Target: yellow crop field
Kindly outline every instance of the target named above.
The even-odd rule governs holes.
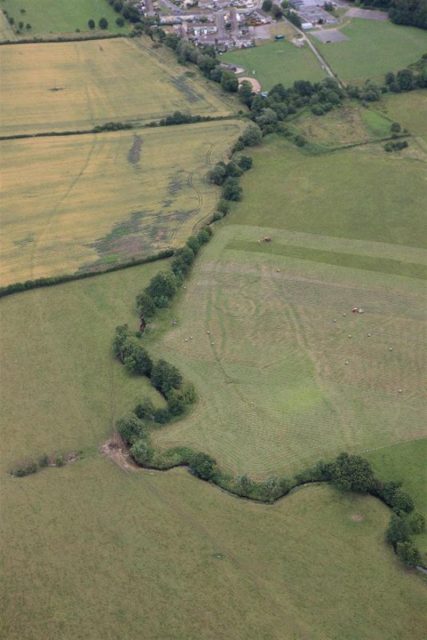
[[[194,227],[212,213],[219,195],[219,188],[207,183],[205,176],[210,166],[224,157],[228,149],[241,132],[242,122],[230,120],[182,126],[130,130],[99,135],[93,134],[62,137],[1,141],[1,168],[3,175],[2,221],[3,231],[0,243],[1,267],[0,274],[1,285],[24,280],[75,272],[80,269],[86,270],[101,269],[105,266],[152,254],[168,247],[181,246]]]
[[[214,83],[206,81],[202,76],[179,65],[169,50],[162,46],[160,51],[152,48],[145,40],[113,39],[112,40],[3,46],[0,50],[2,104],[0,133],[4,135],[24,133],[86,129],[107,121],[144,121],[156,119],[177,110],[203,115],[226,115],[236,110],[234,100],[223,95]]]

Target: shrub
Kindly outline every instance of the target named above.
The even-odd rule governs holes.
[[[109,29],[108,28],[108,22],[106,18],[101,18],[99,21],[99,28],[103,30]]]
[[[55,459],[55,465],[56,467],[60,467],[64,466],[65,462],[64,456],[62,454],[58,454]]]
[[[155,422],[159,424],[164,424],[168,423],[171,419],[171,415],[168,408],[157,408],[159,409],[155,409],[153,417],[154,421]]]
[[[140,346],[135,338],[131,338],[126,341],[123,350],[123,363],[129,372],[138,375],[150,375],[152,367],[152,361],[146,350]]]
[[[222,198],[226,200],[233,201],[237,201],[241,200],[242,194],[242,189],[237,179],[235,178],[227,178],[223,186],[222,194]]]
[[[230,208],[230,203],[227,201],[223,199],[220,199],[217,205],[217,210],[225,215],[229,212]]]
[[[425,517],[420,513],[416,512],[411,515],[409,519],[409,524],[412,534],[422,534],[425,530]]]
[[[200,244],[200,245],[208,243],[211,237],[211,229],[208,227],[199,231],[197,235],[197,239]]]
[[[115,22],[118,27],[123,27],[125,25],[125,21],[123,17],[118,17]]]
[[[91,18],[88,22],[88,26],[91,30],[95,29],[95,27],[96,25],[94,20],[92,19]]]
[[[194,453],[191,457],[189,461],[189,467],[192,474],[202,479],[207,481],[211,480],[215,476],[216,470],[216,461],[212,457],[207,454],[203,453]]]
[[[168,306],[170,300],[176,293],[178,285],[175,275],[171,272],[162,272],[154,276],[147,287],[146,291],[151,297],[156,307],[163,307]]]
[[[152,296],[146,292],[142,292],[144,293],[138,295],[136,300],[136,304],[139,315],[145,319],[151,318],[155,315],[156,309]]]
[[[401,561],[407,566],[413,568],[421,562],[421,557],[419,551],[411,541],[406,541],[404,542],[398,542],[396,546],[396,552]]]
[[[38,464],[39,468],[44,468],[48,466],[49,464],[49,458],[47,454],[42,454],[38,460]]]
[[[134,412],[139,419],[155,420],[154,419],[155,408],[153,403],[150,398],[146,398],[136,406]]]
[[[138,439],[145,437],[145,424],[133,413],[131,413],[119,419],[116,423],[116,428],[118,432],[126,443],[132,445]]]
[[[113,353],[119,360],[123,362],[124,356],[124,348],[126,343],[129,338],[129,332],[128,325],[124,324],[116,327],[115,334],[113,341]]]
[[[237,158],[237,163],[240,168],[244,171],[249,171],[252,167],[253,161],[251,157],[244,155],[242,155]]]
[[[374,488],[376,483],[373,471],[368,461],[359,456],[351,455],[342,452],[336,459],[331,468],[331,479],[334,484],[342,490],[359,492],[364,493],[370,492]]]
[[[132,457],[138,464],[143,465],[148,463],[152,460],[153,456],[153,450],[149,443],[147,439],[139,439],[131,446],[130,453]]]
[[[24,477],[36,473],[38,470],[38,466],[36,462],[32,461],[27,461],[22,463],[21,463],[10,471],[10,474],[15,477]]]
[[[162,359],[160,359],[153,367],[151,373],[151,384],[157,389],[166,397],[172,389],[178,389],[182,384],[182,376],[178,369],[174,366]]]
[[[386,541],[390,544],[395,548],[398,543],[407,542],[410,540],[410,528],[408,523],[406,520],[395,514],[392,514],[386,533]]]
[[[193,251],[195,255],[197,254],[199,250],[201,245],[198,239],[194,236],[190,236],[186,241],[186,245]]]
[[[262,140],[262,133],[259,127],[254,124],[250,124],[239,138],[244,146],[252,147],[250,146],[256,146],[260,144]]]

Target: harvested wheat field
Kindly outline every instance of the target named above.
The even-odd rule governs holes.
[[[222,121],[183,126],[141,129],[99,135],[93,134],[77,136],[1,141],[1,160],[3,176],[1,259],[1,284],[85,270],[101,270],[106,266],[153,254],[166,248],[180,246],[191,233],[194,227],[213,212],[220,189],[207,183],[205,176],[211,165],[222,159],[241,131],[242,125],[239,121]]]
[[[0,50],[2,104],[0,134],[5,135],[39,132],[87,129],[107,121],[145,121],[159,118],[176,110],[211,116],[225,115],[235,110],[234,101],[224,96],[215,85],[206,80],[178,64],[170,52],[164,46],[160,52],[150,47],[145,40],[137,41],[121,38],[112,40],[3,46]]]

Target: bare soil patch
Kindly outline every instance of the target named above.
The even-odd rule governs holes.
[[[386,21],[388,18],[387,13],[381,11],[356,8],[351,8],[346,12],[345,17],[359,18],[373,20],[382,21]]]
[[[360,522],[364,521],[365,517],[364,515],[357,513],[356,514],[352,514],[351,519],[354,522]]]
[[[337,29],[326,29],[324,30],[313,31],[312,35],[325,44],[328,43],[332,43],[350,40],[347,36]]]
[[[109,458],[122,469],[126,471],[134,471],[138,470],[138,466],[132,460],[122,439],[118,433],[114,433],[112,437],[100,447],[101,454]]]
[[[239,80],[239,85],[244,81],[246,81],[250,83],[252,87],[253,93],[257,93],[261,92],[261,85],[259,81],[251,77],[239,77],[238,82]]]

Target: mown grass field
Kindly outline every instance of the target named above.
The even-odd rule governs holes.
[[[297,492],[271,508],[234,499],[179,469],[168,473],[126,473],[105,459],[86,459],[60,470],[52,469],[22,481],[3,477],[1,537],[2,541],[3,593],[1,632],[8,640],[140,637],[167,640],[223,639],[272,640],[351,638],[355,640],[422,640],[425,634],[424,617],[425,586],[420,577],[403,570],[382,539],[389,512],[374,499],[343,496],[325,487],[312,487]]]
[[[351,83],[363,82],[367,79],[382,80],[384,75],[389,71],[397,71],[417,61],[427,50],[427,36],[425,31],[412,27],[403,27],[387,21],[380,21],[361,19],[353,19],[339,30],[350,40],[327,44],[323,44],[314,37],[313,42],[341,80]]]
[[[110,121],[147,121],[160,118],[177,110],[203,115],[220,116],[236,111],[233,99],[227,97],[212,83],[179,65],[171,53],[164,47],[161,51],[151,48],[149,39],[138,41],[120,38],[112,40],[3,46],[0,50],[2,103],[0,135],[85,129]]]
[[[178,322],[153,347],[155,352],[179,365],[198,390],[201,399],[189,417],[156,433],[156,441],[162,448],[184,444],[209,452],[229,471],[262,477],[276,473],[292,474],[322,458],[329,458],[344,450],[360,452],[426,435],[423,379],[425,372],[425,280],[427,276],[427,253],[417,248],[298,232],[233,224],[222,228],[204,254],[173,316]],[[353,306],[362,306],[365,314],[352,314]],[[247,200],[238,208],[248,207],[251,188],[247,186]],[[265,236],[272,237],[271,245],[258,242]]]
[[[88,24],[88,19],[94,19],[97,25],[102,16],[106,18],[109,24],[108,32],[127,32],[127,27],[119,28],[116,24],[116,20],[119,14],[115,12],[106,0],[73,0],[67,3],[60,0],[20,0],[1,0],[0,8],[7,11],[10,17],[14,18],[16,27],[20,21],[31,24],[31,30],[23,29],[23,33],[32,35],[36,34],[69,33],[74,32],[78,29],[82,32],[89,31]]]
[[[314,55],[307,46],[299,48],[287,41],[279,41],[260,45],[254,48],[226,53],[222,58],[226,62],[245,68],[244,76],[250,76],[256,78],[261,84],[263,90],[268,90],[276,84],[281,83],[285,86],[292,85],[294,81],[303,79],[313,81],[320,81],[325,75]]]
[[[226,121],[181,126],[139,129],[106,134],[0,141],[3,179],[1,257],[1,284],[90,269],[99,269],[137,257],[153,254],[163,249],[182,245],[195,226],[212,214],[220,189],[207,183],[205,176],[212,164],[224,158],[244,125],[240,121]]]

